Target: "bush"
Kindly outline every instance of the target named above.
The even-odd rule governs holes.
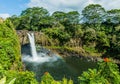
[[[120,75],[119,71],[118,66],[109,59],[107,58],[106,57],[103,61],[99,62],[98,61],[98,65],[97,69],[90,69],[87,71],[83,72],[83,73],[79,78],[79,80],[80,84],[120,84]]]
[[[5,20],[4,22],[0,23],[0,79],[3,78],[2,81],[2,83],[1,82],[0,80],[0,84],[5,84],[4,83],[6,82],[6,84],[10,84],[10,83],[12,84],[13,79],[16,78],[16,80],[14,80],[14,84],[38,84],[34,77],[34,74],[31,72],[25,71],[21,71],[22,69],[22,65],[20,53],[20,46],[15,30],[14,31],[13,26],[9,20]]]
[[[60,44],[58,45],[65,45],[63,44],[69,41],[71,36],[66,32],[65,33],[64,29],[56,28],[49,28],[41,30],[52,39],[57,39],[58,40]]]
[[[12,70],[16,70],[21,69],[22,65],[21,61],[20,60],[20,46],[18,41],[17,36],[14,30],[13,31],[13,26],[9,20],[7,20],[2,23],[0,23],[0,63],[5,70],[12,69]]]
[[[58,81],[54,80],[54,78],[47,72],[45,72],[43,76],[41,78],[41,83],[39,84],[73,84],[73,81],[71,79],[69,80],[64,77],[62,80],[63,81]]]
[[[11,81],[9,80],[13,80],[11,79],[16,78],[15,82],[13,83],[16,84],[38,84],[38,83],[35,78],[34,75],[34,73],[32,72],[26,71],[22,72],[24,71],[21,72],[9,70],[10,71],[7,71],[3,74],[5,75],[7,79],[7,83]]]

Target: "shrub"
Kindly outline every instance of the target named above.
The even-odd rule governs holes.
[[[25,71],[20,71],[22,72],[10,70],[8,71],[6,71],[4,75],[5,75],[7,79],[7,83],[11,81],[9,80],[13,80],[11,79],[16,78],[15,82],[13,83],[16,84],[38,84],[38,83],[34,77],[34,73],[33,72]]]
[[[9,20],[7,20],[2,23],[0,23],[0,63],[5,70],[12,69],[12,70],[16,70],[21,69],[22,65],[22,63],[20,61],[20,46],[18,41],[17,36],[14,29],[13,30],[13,26]]]
[[[83,72],[83,73],[80,77],[79,75],[79,80],[80,84],[120,84],[120,72],[119,74],[118,66],[109,59],[107,58],[106,58],[102,61],[98,62],[98,66],[97,69],[90,69],[87,71]]]
[[[41,83],[39,84],[73,84],[73,81],[71,79],[69,80],[64,77],[62,80],[63,81],[58,81],[54,80],[54,78],[47,72],[45,72],[43,76],[41,78]]]

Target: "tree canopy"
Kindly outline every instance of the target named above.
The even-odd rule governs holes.
[[[97,23],[102,23],[104,20],[106,14],[105,10],[101,5],[97,4],[91,4],[87,6],[83,9],[82,13],[83,17],[83,21],[86,23],[92,24]]]
[[[53,40],[54,38],[57,43],[55,44],[64,45],[71,45],[75,47],[77,46],[81,47],[87,52],[98,52],[102,53],[103,56],[110,56],[114,57],[114,53],[114,51],[116,55],[115,58],[119,58],[120,57],[119,53],[120,47],[119,42],[120,44],[120,33],[119,35],[120,27],[120,9],[105,10],[101,5],[97,4],[90,4],[84,8],[81,13],[81,14],[77,11],[74,10],[74,11],[65,12],[61,11],[56,11],[51,14],[49,12],[47,9],[40,7],[27,8],[26,10],[22,11],[21,15],[19,16],[15,16],[15,15],[7,19],[9,19],[13,23],[16,30],[23,30],[23,29],[31,31],[41,31],[46,34],[49,38]],[[113,51],[112,55],[108,53],[112,51]],[[89,49],[93,48],[92,51]],[[86,45],[87,47],[87,48],[85,47]],[[53,44],[55,43],[54,41]]]

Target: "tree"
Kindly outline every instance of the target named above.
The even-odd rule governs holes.
[[[56,21],[58,21],[65,26],[66,23],[68,24],[78,24],[79,23],[79,16],[81,15],[77,11],[70,11],[71,12],[65,13],[65,12],[57,11],[52,14],[52,17],[54,17],[56,19]],[[67,22],[65,23],[65,22]]]
[[[74,25],[79,24],[80,18],[80,13],[79,15],[78,11],[71,11],[67,13],[67,17],[70,25],[71,24]]]
[[[107,12],[107,22],[110,23],[116,24],[120,23],[120,9],[113,9],[108,11]]]
[[[67,13],[59,11],[57,11],[53,13],[52,16],[54,19],[55,17],[56,22],[61,23],[63,26],[64,24],[65,30],[66,31],[72,35],[72,37],[75,33],[76,25],[79,24],[80,18],[79,19],[80,14],[76,11],[71,11]]]
[[[92,42],[93,44],[96,40],[96,31],[94,29],[90,28],[88,29],[86,29],[85,33],[84,31],[83,41],[84,39],[84,44],[88,45]]]
[[[65,33],[64,29],[58,28],[49,28],[47,29],[41,30],[51,38],[59,40],[59,41],[60,44],[58,44],[62,46],[63,45],[70,40],[70,36],[66,31]]]
[[[20,16],[20,25],[19,23],[18,29],[22,29],[22,28],[30,30],[41,30],[41,28],[48,27],[50,27],[52,25],[50,19],[51,19],[49,15],[49,12],[45,9],[41,7],[42,8],[36,7],[32,7],[34,8],[27,8],[26,10],[22,11],[21,15]]]
[[[66,16],[67,20],[66,21],[65,29],[69,34],[70,32],[73,37],[75,34],[76,29],[77,31],[77,25],[79,24],[80,18],[80,14],[76,11],[71,11],[67,13]]]
[[[87,6],[82,10],[82,15],[83,15],[82,19],[84,23],[92,25],[92,23],[94,27],[98,27],[98,29],[100,25],[103,21],[104,22],[106,15],[105,9],[100,5],[98,4],[91,4]],[[96,24],[97,24],[97,25],[96,26]]]
[[[98,32],[97,33],[97,42],[96,49],[97,47],[98,51],[103,52],[105,50],[106,51],[110,46],[110,40],[109,40],[107,35],[106,35],[104,31],[100,31]]]
[[[56,21],[58,23],[62,23],[60,24],[64,25],[67,18],[66,17],[66,13],[59,11],[57,11],[53,13],[52,16]]]
[[[19,24],[20,20],[20,18],[18,16],[14,15],[8,18],[13,24],[15,28],[16,30]]]

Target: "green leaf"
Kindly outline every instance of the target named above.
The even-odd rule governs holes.
[[[16,79],[15,77],[14,79],[13,79],[8,83],[10,84],[14,84],[14,83]]]
[[[5,84],[6,80],[6,77],[5,77],[0,80],[0,84]]]

